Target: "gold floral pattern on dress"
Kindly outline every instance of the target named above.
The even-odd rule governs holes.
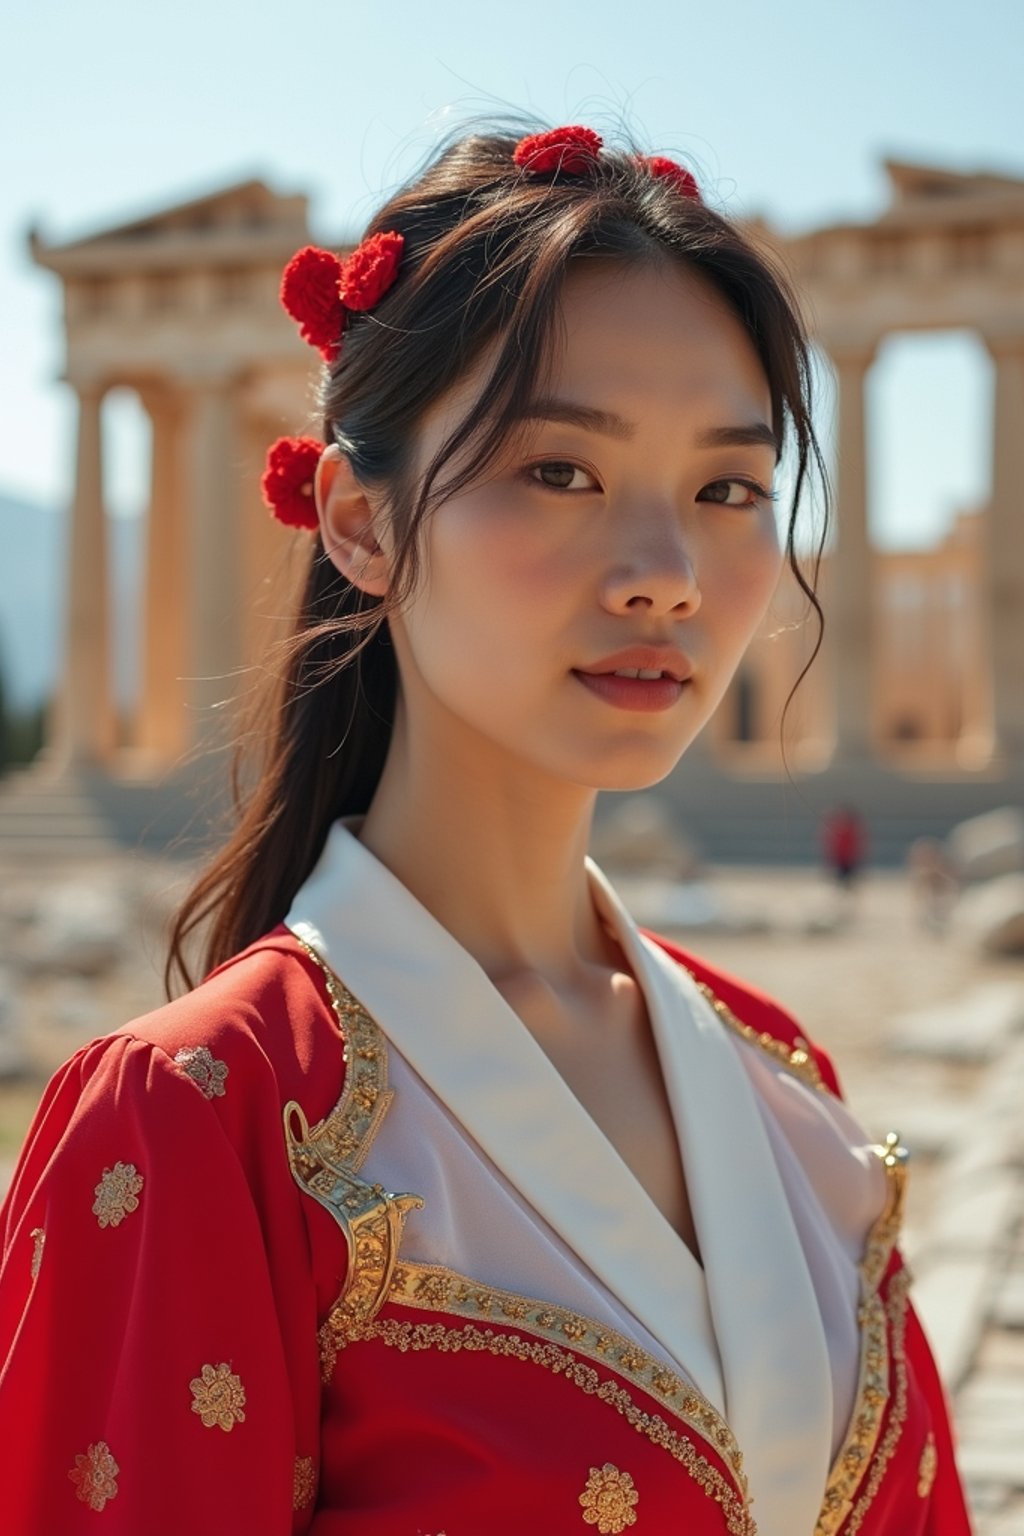
[[[94,1511],[102,1511],[106,1503],[114,1498],[118,1492],[116,1479],[120,1470],[106,1442],[102,1440],[88,1446],[85,1453],[76,1455],[74,1467],[68,1473],[68,1477],[76,1486],[77,1498]]]
[[[195,1083],[204,1096],[209,1099],[219,1096],[225,1096],[225,1081],[229,1071],[225,1062],[214,1058],[209,1048],[205,1046],[185,1047],[176,1052],[174,1060]]]
[[[636,1523],[635,1507],[639,1497],[630,1474],[619,1471],[612,1463],[605,1463],[602,1468],[592,1468],[584,1491],[578,1498],[583,1510],[583,1521],[589,1525],[596,1525],[601,1536],[615,1536]]]
[[[938,1463],[938,1456],[933,1432],[929,1432],[919,1461],[917,1492],[919,1497],[923,1499],[929,1496],[935,1479]]]
[[[312,1503],[316,1490],[316,1475],[313,1459],[307,1456],[295,1457],[293,1485],[293,1508],[298,1511],[303,1509]]]
[[[218,1427],[229,1433],[234,1425],[245,1421],[244,1407],[246,1400],[245,1392],[239,1377],[232,1373],[228,1364],[223,1362],[216,1366],[204,1364],[199,1377],[193,1378],[189,1384],[193,1396],[192,1411],[199,1415],[205,1428]]]
[[[95,1188],[96,1199],[92,1207],[101,1228],[118,1226],[127,1215],[138,1209],[138,1196],[142,1189],[144,1180],[132,1163],[119,1162],[111,1169],[104,1169],[100,1182]]]
[[[34,1281],[40,1272],[45,1241],[45,1232],[43,1228],[34,1228],[30,1234],[34,1243],[30,1269],[31,1276]]]

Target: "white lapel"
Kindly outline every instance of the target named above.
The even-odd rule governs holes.
[[[319,863],[295,897],[286,926],[316,949],[365,1007],[391,1041],[525,1199],[655,1337],[720,1413],[726,1409],[721,1368],[703,1271],[519,1019],[474,960],[389,871],[340,822],[332,828]],[[619,940],[634,947],[640,940],[616,903],[616,920],[631,930]]]
[[[589,866],[597,904],[610,919],[644,990],[681,1147],[691,1208],[698,1236],[724,1379],[727,1419],[742,1450],[760,1536],[787,1536],[814,1529],[830,1470],[833,1394],[827,1344],[813,1285],[754,1091],[732,1040],[687,972],[637,931],[599,870]]]

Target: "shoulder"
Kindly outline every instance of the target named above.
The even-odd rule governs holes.
[[[297,939],[282,925],[215,969],[194,990],[126,1024],[107,1038],[108,1048],[116,1052],[120,1041],[129,1041],[160,1068],[169,1067],[188,1080],[211,1102],[226,1101],[231,1090],[275,1089],[282,1102],[296,1096],[309,1103],[312,1083],[340,1092],[343,1052],[323,973]],[[328,1091],[328,1102],[309,1104],[312,1114],[326,1113],[333,1102]]]
[[[13,1198],[59,1167],[107,1165],[157,1157],[179,1166],[183,1157],[193,1164],[202,1148],[209,1154],[231,1151],[232,1160],[248,1166],[263,1142],[281,1141],[281,1111],[292,1098],[300,1101],[311,1123],[324,1117],[339,1099],[344,1078],[344,1050],[322,973],[291,934],[282,926],[218,968],[191,992],[83,1046],[55,1072],[40,1102],[21,1153],[10,1192]]]
[[[745,1034],[795,1067],[810,1064],[811,1075],[837,1097],[842,1097],[836,1069],[826,1051],[809,1039],[797,1020],[776,1000],[761,990],[721,969],[652,931],[645,931],[645,936],[660,946],[668,955],[685,968],[723,1014]]]

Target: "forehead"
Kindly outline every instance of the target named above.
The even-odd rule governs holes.
[[[710,281],[684,263],[667,258],[648,263],[627,265],[603,260],[577,263],[567,276],[561,299],[562,328],[552,350],[550,383],[554,394],[616,394],[657,415],[685,412],[722,421],[770,418],[770,389],[760,359],[742,322]],[[604,405],[603,399],[588,399],[586,403]]]
[[[681,262],[666,258],[637,263],[595,257],[573,263],[563,285],[549,356],[537,380],[538,393],[639,421],[648,433],[677,432],[689,421],[695,433],[706,427],[758,420],[771,422],[771,394],[763,367],[744,325],[710,281]],[[501,343],[494,342],[462,380],[428,410],[420,428],[420,445],[428,457],[455,431],[475,405],[495,364]]]

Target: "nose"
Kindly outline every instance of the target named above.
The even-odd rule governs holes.
[[[635,612],[644,608],[652,614],[684,617],[692,615],[700,606],[701,594],[692,555],[678,522],[678,513],[674,511],[671,515],[650,520],[643,529],[639,519],[630,518],[626,524],[631,535],[602,581],[602,603],[612,613]]]

